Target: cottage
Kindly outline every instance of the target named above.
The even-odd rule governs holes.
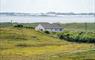
[[[62,32],[63,31],[63,27],[59,24],[55,23],[52,24],[48,23],[41,23],[43,24],[39,24],[39,25],[35,27],[35,30],[43,31],[56,32]]]

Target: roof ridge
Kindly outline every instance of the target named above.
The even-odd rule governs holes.
[[[45,28],[61,28],[63,27],[59,24],[40,24]]]

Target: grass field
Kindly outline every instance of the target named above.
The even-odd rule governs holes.
[[[66,24],[62,24],[63,28],[64,26],[65,31],[78,31],[91,32],[95,32],[95,23],[86,23],[86,26],[85,23],[68,23]],[[86,27],[88,28],[85,28]],[[88,30],[85,30],[86,29]]]
[[[78,43],[68,42],[64,40],[59,40],[61,39],[54,38],[48,35],[41,32],[36,31],[32,29],[21,28],[7,27],[3,27],[5,28],[0,28],[0,60],[95,60],[95,44],[85,43]]]

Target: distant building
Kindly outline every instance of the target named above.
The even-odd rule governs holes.
[[[45,31],[54,32],[62,32],[63,30],[63,28],[60,24],[56,23],[51,24],[49,23],[41,23],[43,24],[39,24],[39,25],[35,27],[35,30],[41,31]]]

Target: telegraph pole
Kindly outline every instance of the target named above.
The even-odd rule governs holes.
[[[11,22],[12,24],[12,19]]]
[[[11,20],[11,27],[13,24],[13,20]]]

